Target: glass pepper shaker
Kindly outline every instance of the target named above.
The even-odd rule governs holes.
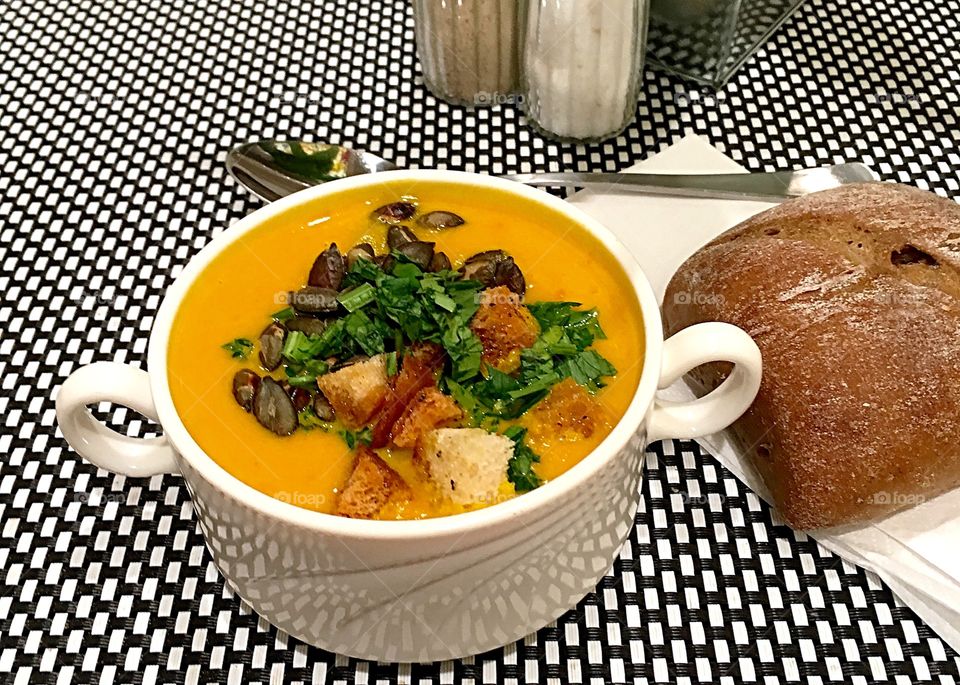
[[[544,136],[565,142],[596,142],[618,135],[634,119],[645,50],[649,0],[529,0],[527,4],[526,28],[522,54],[523,107],[529,122]]]
[[[418,54],[426,87],[437,97],[453,104],[470,105],[491,105],[509,102],[519,87],[519,71],[520,13],[523,3],[518,0],[414,0],[415,31]]]

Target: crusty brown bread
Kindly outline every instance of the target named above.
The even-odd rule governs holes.
[[[664,325],[668,335],[700,321],[719,320],[736,324],[753,336],[763,353],[764,377],[755,404],[733,427],[742,448],[762,477],[778,510],[793,527],[809,529],[866,521],[922,501],[960,485],[960,206],[926,191],[892,184],[857,184],[792,200],[754,217],[715,239],[690,258],[672,279],[664,299]],[[705,388],[715,387],[727,370],[719,364],[698,368],[694,377]]]
[[[411,490],[402,477],[371,449],[362,445],[358,448],[353,471],[338,498],[336,513],[341,516],[365,519],[376,518],[387,503],[402,501],[411,497]]]

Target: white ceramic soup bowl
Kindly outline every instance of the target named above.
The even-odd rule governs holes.
[[[761,359],[757,346],[744,331],[724,323],[699,323],[664,341],[657,301],[637,262],[608,230],[570,204],[543,192],[492,177],[447,171],[399,171],[352,178],[311,188],[261,208],[220,235],[195,256],[168,290],[150,336],[147,371],[116,363],[98,363],[76,370],[64,383],[56,399],[57,419],[68,443],[95,466],[130,476],[181,474],[191,495],[208,548],[228,585],[270,623],[305,642],[348,656],[391,661],[427,661],[461,657],[495,648],[534,632],[573,607],[605,575],[632,526],[639,499],[644,445],[666,437],[692,438],[717,431],[732,423],[752,403],[760,383]],[[633,287],[623,297],[639,302],[646,344],[641,380],[626,413],[598,448],[566,473],[534,491],[482,510],[448,517],[413,521],[372,521],[348,519],[304,509],[263,494],[231,475],[199,447],[178,416],[168,384],[167,359],[171,326],[187,290],[226,246],[291,208],[386,180],[455,182],[465,189],[494,188],[559,211],[594,235],[617,260]],[[673,404],[655,399],[657,388],[669,385],[694,366],[712,361],[734,362],[729,378],[709,395],[689,403]],[[94,419],[87,406],[104,400],[128,406],[159,422],[163,437],[139,440],[118,434]]]

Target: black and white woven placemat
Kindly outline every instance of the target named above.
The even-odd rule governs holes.
[[[574,611],[522,642],[462,662],[412,666],[359,662],[306,646],[268,626],[225,589],[202,542],[184,485],[176,477],[130,480],[98,471],[69,450],[55,428],[53,395],[63,378],[80,365],[107,359],[143,365],[149,328],[165,288],[191,256],[214,235],[259,205],[224,173],[222,154],[237,142],[269,136],[352,142],[404,165],[461,168],[493,173],[558,170],[615,170],[648,156],[690,130],[704,135],[733,158],[756,171],[862,159],[888,177],[958,196],[959,1],[811,0],[719,94],[698,90],[664,75],[646,72],[637,121],[618,140],[589,148],[558,146],[536,137],[511,107],[470,111],[435,102],[420,85],[409,5],[403,0],[206,0],[1,0],[0,10],[0,505],[0,682],[326,682],[389,683],[518,682],[958,682],[960,658],[874,578],[779,524],[761,501],[693,443],[673,442],[651,447],[637,525],[610,574]],[[155,430],[119,407],[104,411],[108,421],[134,435]]]

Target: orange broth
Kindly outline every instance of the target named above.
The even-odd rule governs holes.
[[[241,336],[254,341],[273,313],[284,306],[282,295],[303,285],[316,255],[334,241],[344,253],[355,244],[369,241],[379,253],[385,252],[386,226],[369,218],[371,210],[409,195],[417,197],[421,213],[441,209],[453,211],[466,219],[465,226],[434,232],[407,221],[422,240],[435,241],[457,268],[470,254],[500,248],[512,255],[527,280],[526,302],[563,299],[596,308],[607,339],[595,341],[594,348],[616,366],[618,372],[596,396],[604,408],[608,423],[588,438],[573,441],[528,439],[528,445],[542,457],[535,470],[544,481],[556,478],[589,454],[603,439],[627,409],[638,384],[643,362],[643,330],[639,307],[630,282],[614,258],[594,237],[561,213],[501,191],[437,182],[393,182],[352,190],[290,209],[231,244],[208,265],[186,294],[172,328],[168,352],[168,372],[173,401],[184,424],[199,446],[228,472],[259,491],[306,508],[332,514],[338,492],[350,473],[354,456],[337,433],[302,429],[287,437],[279,437],[264,428],[235,402],[231,390],[232,374],[246,366],[261,372],[255,350],[246,361],[233,359],[220,345]],[[410,450],[386,449],[378,452],[410,485],[415,495],[409,503],[384,509],[382,517],[410,519],[461,513],[464,508],[439,499],[412,466]],[[512,488],[506,483],[501,491],[508,497]],[[282,378],[282,368],[271,375]]]

